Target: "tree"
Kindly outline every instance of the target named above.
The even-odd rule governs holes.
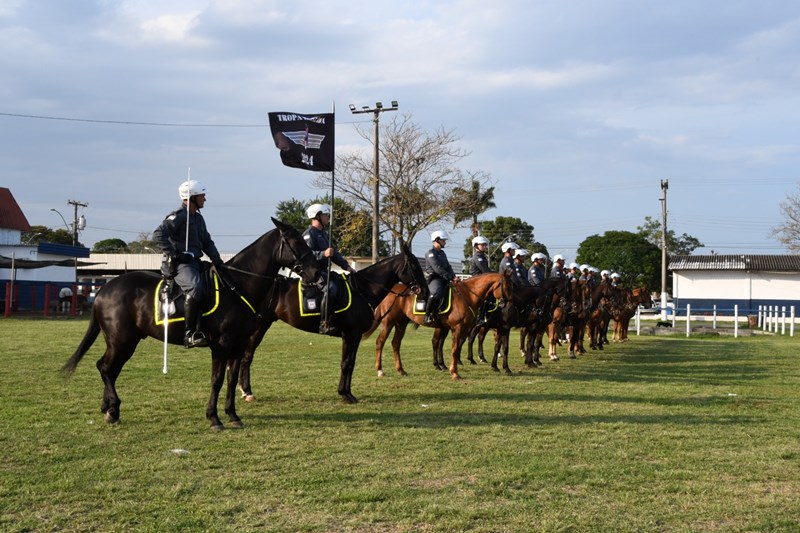
[[[69,231],[62,229],[53,230],[43,225],[31,226],[29,231],[22,232],[21,237],[21,243],[26,244],[37,244],[43,242],[47,242],[61,244],[72,245],[72,235]]]
[[[95,243],[91,251],[94,253],[104,253],[108,254],[121,253],[129,253],[128,247],[124,240],[117,238],[112,238],[99,241]]]
[[[789,251],[793,253],[800,252],[800,182],[796,193],[788,195],[785,201],[780,203],[780,209],[783,215],[784,219],[783,223],[772,229],[771,235],[777,238],[782,244],[786,245]]]
[[[602,236],[592,235],[586,238],[579,246],[577,253],[576,262],[589,264],[599,268],[612,270],[620,274],[623,284],[636,285],[645,285],[651,290],[660,290],[661,260],[661,249],[650,242],[640,233],[634,233],[626,231],[607,231]]]
[[[689,255],[696,249],[704,246],[698,239],[685,233],[677,238],[673,230],[668,230],[666,234],[667,252],[670,255]],[[647,241],[661,249],[662,241],[662,225],[660,221],[651,217],[647,216],[643,225],[637,227],[638,233],[644,237]]]
[[[137,253],[141,254],[148,253],[159,253],[159,249],[154,240],[152,240],[152,233],[143,232],[138,235],[137,240],[129,242],[127,246],[129,253]]]
[[[368,213],[356,210],[354,206],[341,198],[336,198],[334,204],[332,242],[341,253],[348,256],[371,256],[371,218]],[[307,207],[314,203],[330,204],[330,196],[326,195],[308,201],[304,201],[293,198],[278,203],[275,216],[280,220],[290,224],[302,233],[309,226],[309,221],[306,211]],[[379,254],[388,256],[389,248],[388,243],[379,238]]]
[[[431,225],[443,221],[453,221],[457,213],[483,212],[469,204],[459,192],[468,191],[472,186],[471,181],[476,181],[479,192],[488,185],[489,175],[479,172],[467,176],[456,165],[469,153],[458,146],[459,139],[452,131],[441,128],[433,133],[426,132],[413,122],[411,114],[402,114],[381,125],[379,148],[380,177],[379,192],[381,203],[379,222],[401,243],[411,244],[416,235]],[[359,211],[371,214],[373,210],[373,151],[351,152],[336,158],[336,186],[341,195]],[[319,174],[313,183],[320,188],[330,188],[331,174]],[[358,135],[373,143],[373,129],[357,126]]]
[[[466,220],[472,220],[472,236],[474,237],[480,234],[481,226],[478,220],[478,216],[488,210],[496,207],[494,200],[494,185],[481,191],[481,182],[488,182],[488,178],[482,180],[476,179],[474,174],[471,177],[471,187],[467,190],[459,188],[455,190],[455,197],[461,204],[456,206],[453,222],[455,226]]]
[[[480,221],[482,235],[489,240],[488,252],[490,264],[494,266],[499,264],[503,254],[500,248],[504,242],[513,241],[521,247],[527,249],[530,254],[538,252],[548,254],[546,246],[534,240],[534,227],[518,218],[498,216],[494,221]],[[464,257],[467,262],[472,255],[473,249],[470,236],[464,246]]]

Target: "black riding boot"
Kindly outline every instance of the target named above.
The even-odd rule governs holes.
[[[430,297],[426,303],[424,325],[439,325],[438,314],[439,308],[441,304],[438,298],[434,297]]]
[[[340,336],[340,328],[336,325],[334,317],[335,315],[333,311],[328,308],[329,301],[328,297],[330,293],[326,290],[323,294],[320,307],[321,309],[321,318],[319,332],[322,334],[333,336]]]
[[[206,337],[199,329],[199,323],[201,315],[200,302],[187,296],[185,303],[185,333],[184,344],[185,348],[203,347],[208,345]]]
[[[488,303],[489,302],[485,301],[479,306],[476,319],[476,326],[480,326],[484,325],[487,321],[487,313]]]

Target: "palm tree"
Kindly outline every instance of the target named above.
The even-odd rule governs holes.
[[[480,181],[476,179],[472,179],[469,191],[458,187],[454,192],[454,197],[456,200],[456,207],[454,211],[454,225],[467,220],[472,220],[472,231],[473,237],[480,234],[480,225],[478,221],[478,216],[488,210],[496,207],[494,200],[494,186],[489,187],[482,191]]]

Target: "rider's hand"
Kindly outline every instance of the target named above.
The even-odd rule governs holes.
[[[331,257],[334,253],[334,249],[332,247],[326,248],[323,253],[323,256],[327,258],[327,257]]]

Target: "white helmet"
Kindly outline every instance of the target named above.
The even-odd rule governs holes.
[[[510,250],[515,250],[519,248],[519,245],[511,241],[504,243],[501,247],[502,252],[504,253]]]
[[[322,204],[316,203],[309,206],[306,212],[309,219],[314,219],[320,214],[331,214],[331,207],[327,204]]]
[[[532,255],[532,259],[537,260],[537,259],[541,260],[545,260],[547,257],[544,253],[540,252],[537,252]]]
[[[523,248],[520,248],[515,250],[514,257],[527,257],[529,254],[527,250]]]
[[[205,194],[206,190],[204,186],[198,181],[190,179],[182,183],[179,187],[179,196],[181,200],[188,200],[193,196]]]
[[[595,274],[600,272],[598,268],[593,266],[590,266],[589,269],[590,272],[595,273]]]
[[[578,264],[574,262],[572,262],[571,264],[570,262],[568,269],[571,270],[578,267]]]
[[[472,245],[475,246],[482,244],[488,245],[489,243],[488,239],[486,237],[482,236],[477,236],[472,239]]]
[[[580,271],[589,270],[589,265],[585,264],[581,264],[579,268]]]
[[[610,277],[613,279],[620,279],[620,275],[617,273],[615,272],[610,275]]]
[[[563,262],[565,260],[564,256],[560,254],[557,254],[552,258],[553,262],[557,262],[559,261]]]
[[[431,241],[433,242],[437,240],[438,239],[442,240],[446,240],[450,239],[448,233],[444,230],[437,230],[431,233]]]
[[[601,276],[608,276],[610,275],[610,271],[604,269],[600,272]]]

